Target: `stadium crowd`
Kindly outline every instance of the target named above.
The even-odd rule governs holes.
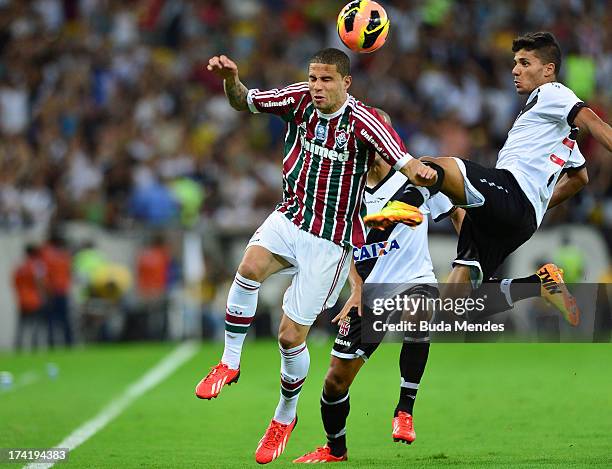
[[[33,226],[43,232],[68,220],[82,220],[110,229],[195,227],[203,221],[218,232],[249,235],[274,206],[281,196],[280,160],[285,127],[281,120],[263,115],[254,120],[229,108],[218,79],[204,69],[209,57],[222,52],[239,62],[242,81],[249,86],[266,89],[304,80],[307,60],[318,49],[329,46],[342,47],[336,33],[336,16],[343,2],[309,0],[0,0],[0,232],[15,232]],[[612,112],[612,30],[612,11],[607,0],[524,0],[513,2],[439,0],[383,1],[392,23],[388,43],[374,54],[352,55],[354,77],[351,94],[387,111],[413,155],[462,155],[491,166],[523,102],[513,87],[511,41],[519,32],[548,29],[558,37],[565,55],[560,77],[607,122]],[[612,161],[601,146],[589,139],[579,142],[589,165],[590,184],[570,203],[564,204],[546,217],[544,224],[588,223],[601,229],[612,250]],[[207,258],[208,272],[223,272],[212,284],[219,284],[234,271],[221,256]]]

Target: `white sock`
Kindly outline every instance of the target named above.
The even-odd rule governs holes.
[[[512,279],[503,279],[500,283],[500,288],[501,292],[505,295],[506,300],[509,306],[512,307],[513,303],[510,292],[510,285],[512,281]]]
[[[240,364],[240,360],[242,348],[247,332],[256,312],[260,283],[246,278],[237,273],[230,288],[227,303],[225,321],[225,346],[223,355],[221,362],[225,364],[231,369],[238,369]]]
[[[295,347],[288,349],[279,348],[281,356],[281,391],[279,403],[275,411],[274,420],[284,424],[288,424],[292,422],[296,415],[296,410],[300,392],[309,370],[310,358],[308,349],[305,343]]]

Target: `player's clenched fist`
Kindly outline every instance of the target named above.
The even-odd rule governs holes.
[[[415,185],[420,186],[432,186],[437,180],[437,172],[431,167],[424,164],[417,159],[412,159],[402,168],[401,172]]]
[[[215,56],[210,59],[207,66],[207,70],[212,72],[224,79],[236,77],[238,73],[238,69],[236,63],[223,54],[219,56]]]

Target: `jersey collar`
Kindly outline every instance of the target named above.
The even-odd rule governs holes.
[[[540,88],[544,85],[540,85],[540,86],[534,89],[530,94],[526,102],[527,104],[531,102],[535,96],[537,96],[540,90]]]
[[[316,111],[319,117],[329,120],[333,119],[341,115],[342,115],[348,104],[350,96],[348,93],[345,101],[341,107],[336,111],[335,112],[330,114],[326,114],[321,112],[317,109],[315,108]]]

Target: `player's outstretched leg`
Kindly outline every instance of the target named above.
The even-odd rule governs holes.
[[[237,272],[229,292],[225,318],[225,346],[223,356],[220,363],[215,366],[199,383],[196,388],[196,396],[201,399],[209,399],[217,397],[224,385],[230,385],[238,380],[240,373],[240,359],[242,347],[248,330],[256,311],[260,282],[248,279]]]
[[[399,361],[401,377],[399,402],[395,410],[394,417],[392,423],[392,435],[393,441],[410,444],[416,439],[416,435],[413,424],[413,409],[420,382],[424,372],[428,357],[430,344],[428,338],[415,339],[407,336],[402,347]]]
[[[240,361],[242,348],[250,325],[253,321],[257,306],[259,289],[262,282],[271,275],[286,267],[288,263],[261,246],[254,245],[247,248],[229,291],[226,307],[225,324],[225,344],[224,351],[221,361],[197,384],[195,393],[197,397],[203,399],[216,398],[224,386],[237,382],[240,375]]]
[[[550,263],[539,268],[537,273],[527,277],[510,279],[493,279],[483,283],[481,287],[473,293],[475,297],[486,298],[484,311],[471,319],[482,319],[488,316],[511,309],[515,302],[528,298],[542,297],[557,309],[568,323],[573,326],[578,326],[580,318],[580,311],[575,298],[569,291],[563,279],[563,270],[554,264]]]
[[[362,358],[344,359],[332,356],[330,366],[327,373],[320,402],[323,425],[327,436],[327,443],[293,461],[295,463],[318,463],[341,462],[347,460],[346,432],[346,423],[350,408],[349,388],[351,384],[364,362]]]
[[[308,373],[310,361],[309,353],[305,340],[310,326],[299,325],[284,314],[280,324],[279,337],[279,349],[281,357],[281,370],[280,377],[281,385],[279,402],[275,414],[264,435],[261,439],[255,453],[256,461],[261,464],[269,463],[281,455],[297,422],[297,405],[300,393]]]

